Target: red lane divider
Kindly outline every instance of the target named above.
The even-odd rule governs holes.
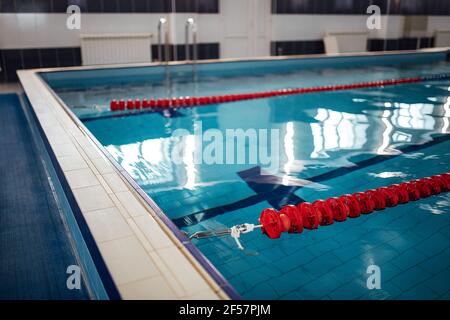
[[[235,94],[215,96],[188,97],[184,97],[169,99],[141,99],[123,101],[123,99],[119,100],[114,99],[110,103],[110,111],[117,111],[157,108],[176,108],[197,106],[246,100],[272,97],[277,96],[282,96],[296,94],[301,94],[317,92],[345,90],[393,85],[420,82],[426,80],[424,77],[413,77],[406,78],[365,82],[352,84],[334,85],[321,86],[304,88],[299,88],[285,89],[262,92]]]
[[[354,218],[358,217],[362,214],[368,214],[376,210],[382,210],[387,207],[391,207],[424,198],[444,192],[450,191],[450,172],[442,174],[411,181],[370,190],[363,192],[358,192],[324,200],[317,200],[312,203],[304,202],[297,205],[286,205],[278,212],[272,208],[268,208],[263,210],[260,216],[260,222],[262,226],[262,232],[272,239],[279,238],[283,232],[294,233],[301,233],[304,228],[309,229],[316,229],[320,226],[330,225],[335,221],[339,222],[344,221],[349,217]]]

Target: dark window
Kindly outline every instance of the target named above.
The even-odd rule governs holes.
[[[58,60],[57,49],[55,48],[43,48],[45,49],[40,49],[41,65],[41,66],[45,68],[48,67],[57,67],[58,65]]]
[[[398,46],[399,50],[412,50],[417,49],[417,48],[420,44],[420,43],[417,38],[400,38],[399,41]]]
[[[197,9],[199,10],[196,12],[201,13],[219,13],[219,0],[197,0],[198,4]]]
[[[67,7],[71,5],[76,5],[80,8],[81,12],[87,12],[87,2],[91,0],[67,0],[67,5],[66,6],[64,10],[65,13],[67,11]],[[66,1],[63,1],[63,3],[66,2]],[[55,0],[57,1],[59,0]]]
[[[35,8],[34,7],[33,0],[19,0],[21,1],[16,1],[16,11],[19,12],[27,13],[30,12],[34,12]]]
[[[1,1],[0,2],[0,12],[16,12],[15,0],[3,0]]]
[[[280,41],[271,43],[271,55],[275,56],[284,55],[311,54],[319,54],[324,53],[324,45],[323,40],[309,40],[307,41]]]
[[[164,13],[171,12],[172,10],[172,5],[171,0],[148,0],[148,4],[149,12],[153,12],[157,13],[159,12]]]
[[[118,4],[119,3],[115,0],[103,0],[103,12],[108,13],[115,13],[119,11]]]
[[[73,49],[72,47],[73,56],[73,60],[74,66],[80,66],[82,62],[81,59],[81,48],[79,47],[74,47]]]
[[[60,67],[73,66],[75,65],[74,58],[74,52],[73,48],[58,48],[58,59],[59,65]]]
[[[219,0],[175,0],[175,12],[182,12],[203,13],[219,13]]]
[[[133,1],[131,0],[117,0],[118,2],[118,6],[119,12],[124,13],[134,12],[133,11]]]
[[[220,57],[220,47],[219,43],[202,43],[198,45],[198,51],[199,59],[219,59]]]
[[[370,51],[382,51],[383,49],[384,44],[384,40],[382,39],[368,39],[367,46],[367,50]]]
[[[220,47],[219,43],[198,43],[198,60],[207,59],[220,59]],[[176,53],[177,60],[184,61],[186,57],[185,46],[184,44],[179,44],[175,46],[170,45],[169,51],[170,55],[170,60],[172,60]],[[158,61],[158,45],[152,45],[152,61]],[[189,46],[190,57],[192,60],[193,56],[193,49],[192,45]],[[165,51],[163,46],[162,54],[163,56],[163,62],[165,59]]]
[[[50,0],[34,0],[34,12],[48,12],[46,13],[52,12],[52,1]]]
[[[65,13],[67,10],[68,5],[68,1],[66,0],[52,0],[52,11],[56,13]]]
[[[134,12],[141,13],[149,12],[149,1],[147,0],[134,0]]]
[[[176,0],[175,3],[175,11],[178,12],[197,12],[198,9],[196,0]]]
[[[386,42],[386,50],[399,50],[399,39],[388,39]]]
[[[34,68],[40,68],[41,66],[40,60],[39,49],[24,49],[23,51],[22,49],[23,64],[23,68],[27,69]]]
[[[5,71],[6,80],[11,81],[17,80],[16,70],[23,69],[22,58],[22,50],[9,49],[7,50],[3,50],[3,57],[5,66],[4,73]]]
[[[427,14],[427,9],[426,2],[428,1],[416,0],[409,0],[407,1],[401,1],[400,4],[400,13],[406,15],[422,15]]]
[[[86,3],[86,11],[92,13],[100,13],[104,11],[103,4],[103,2],[106,0],[87,0]],[[108,2],[115,2],[115,0],[111,1],[105,1]]]
[[[389,14],[398,15],[439,15],[450,14],[450,2],[447,0],[362,0],[272,0],[272,12],[276,14],[366,14],[367,7],[372,4],[380,7],[382,15],[386,13],[388,1],[390,3]]]

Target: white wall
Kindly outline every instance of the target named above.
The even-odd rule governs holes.
[[[237,57],[262,56],[270,55],[270,41],[306,40],[321,40],[326,32],[349,31],[366,31],[366,16],[360,15],[329,15],[271,14],[271,0],[220,0],[220,14],[143,14],[139,13],[119,14],[82,14],[81,21],[81,30],[67,30],[66,25],[66,14],[36,13],[0,14],[0,48],[6,49],[80,46],[79,35],[83,33],[118,33],[149,32],[154,34],[154,42],[156,42],[156,28],[159,18],[166,17],[170,21],[172,42],[178,44],[184,43],[184,26],[187,18],[192,17],[198,22],[198,42],[220,42],[221,58]],[[370,31],[369,38],[398,38],[403,36],[404,16],[391,16],[387,19],[382,16],[382,30]],[[430,16],[428,20],[428,36],[433,36],[435,29],[450,29],[450,18],[446,16]]]
[[[428,19],[428,25],[427,27],[429,36],[433,36],[435,31],[438,30],[450,30],[450,17],[448,16],[429,16]]]
[[[177,44],[183,44],[185,40],[184,28],[187,18],[193,17],[197,21],[198,27],[198,42],[219,42],[221,46],[221,57],[225,58],[229,57],[270,55],[270,40],[271,0],[220,0],[220,14],[191,14],[187,13],[165,14],[82,14],[81,19],[81,30],[67,30],[66,25],[67,14],[36,13],[0,14],[0,48],[8,49],[29,48],[66,47],[80,46],[79,34],[96,33],[120,33],[149,32],[154,34],[154,42],[156,42],[156,29],[158,21],[161,17],[167,18],[170,28],[171,42]]]
[[[155,32],[159,18],[164,17],[168,18],[170,15],[158,14],[84,14],[81,18],[81,30],[70,30],[66,28],[66,20],[67,16],[64,14],[40,13],[22,13],[20,14],[0,14],[0,48],[10,49],[15,48],[67,47],[80,46],[80,42],[79,38],[80,34],[95,33],[114,33]]]
[[[390,16],[387,20],[385,15],[381,17],[381,23],[382,29],[378,30],[369,30],[366,26],[366,16],[358,15],[313,15],[294,14],[290,15],[272,15],[272,39],[280,41],[301,40],[315,40],[323,38],[326,32],[358,32],[365,31],[369,32],[369,37],[374,38],[383,38],[387,35],[388,38],[400,38],[403,34],[403,30],[404,16]]]

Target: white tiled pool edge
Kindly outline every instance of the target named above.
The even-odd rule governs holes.
[[[69,116],[55,98],[47,89],[35,70],[18,71],[20,81],[53,151],[72,190],[83,215],[115,284],[123,299],[228,299],[226,294],[143,200],[90,139]]]

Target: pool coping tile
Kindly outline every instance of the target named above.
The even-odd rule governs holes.
[[[186,244],[181,242],[146,202],[141,197],[129,180],[123,177],[123,171],[110,161],[86,132],[71,117],[65,107],[53,94],[40,77],[36,70],[19,70],[18,74],[21,83],[39,122],[70,186],[89,230],[92,234],[102,257],[121,296],[126,299],[229,299],[228,295],[210,274],[186,248]],[[162,296],[160,288],[165,288]]]

